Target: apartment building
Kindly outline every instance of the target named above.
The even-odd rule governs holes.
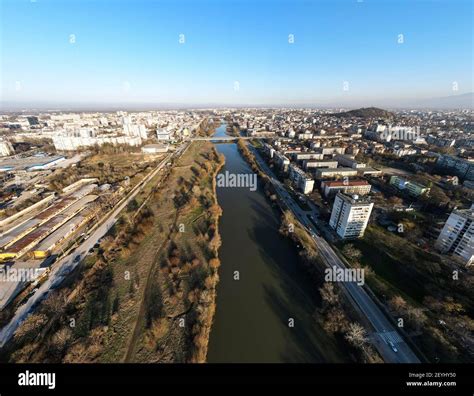
[[[12,145],[9,141],[5,140],[0,140],[0,156],[9,156],[14,154],[14,149]]]
[[[314,187],[314,180],[305,174],[306,173],[293,164],[289,166],[289,175],[290,179],[295,185],[299,190],[305,194],[308,194],[312,192]]]
[[[394,175],[395,176],[391,176],[389,183],[395,187],[399,190],[403,191],[407,191],[411,196],[417,197],[421,195],[429,193],[430,188],[418,183],[407,180],[398,176]]]
[[[171,132],[167,131],[168,130],[159,129],[156,133],[157,139],[160,141],[168,141],[172,139]]]
[[[122,144],[133,146],[138,146],[142,144],[142,140],[140,137],[120,136],[106,135],[94,137],[82,137],[59,134],[52,137],[53,143],[56,149],[60,151],[67,151],[76,150],[83,147],[90,147],[96,145],[111,144],[115,145]]]
[[[338,164],[338,162],[337,161],[317,160],[303,160],[303,169],[308,170],[316,168],[337,168]]]
[[[274,155],[274,160],[275,164],[277,167],[285,172],[287,171],[290,164],[290,160],[285,156],[282,154],[278,152],[275,152]]]
[[[320,180],[330,178],[342,177],[346,177],[357,176],[358,172],[357,170],[352,168],[341,167],[339,168],[317,168],[315,178]]]
[[[323,147],[319,149],[321,153],[321,154],[326,155],[345,154],[346,148],[344,147]]]
[[[470,161],[466,159],[448,155],[441,155],[437,161],[437,166],[445,169],[450,171],[454,174],[462,178],[467,180],[474,181],[474,161]]]
[[[426,142],[429,144],[435,145],[439,147],[453,147],[456,143],[456,139],[450,138],[445,138],[437,136],[428,135],[426,138]]]
[[[292,154],[295,161],[306,160],[321,160],[325,157],[324,156],[322,153],[304,152],[300,152],[298,153],[294,153]]]
[[[335,198],[330,219],[329,224],[342,239],[349,239],[358,238],[363,236],[369,220],[372,209],[374,204],[366,199],[355,195],[351,196],[340,192],[338,192]]]
[[[313,138],[313,134],[310,132],[306,132],[298,134],[297,138],[300,140],[309,140]]]
[[[268,158],[273,158],[274,156],[275,150],[270,144],[266,143],[264,143],[263,146],[263,151],[266,152],[264,153],[270,157]]]
[[[399,147],[394,147],[391,151],[392,154],[400,158],[405,157],[403,156],[408,156],[417,154],[419,152],[414,148],[410,147],[406,147],[398,146]]]
[[[381,170],[365,166],[367,167],[359,168],[357,169],[359,177],[360,176],[370,176],[375,177],[380,176],[384,173]]]
[[[337,194],[337,192],[342,192],[346,194],[356,194],[362,196],[369,194],[371,190],[371,184],[364,180],[346,180],[342,181],[322,181],[321,185],[321,189],[326,197],[331,197]]]
[[[416,141],[420,136],[420,131],[419,127],[400,126],[396,126],[380,124],[375,124],[369,129],[365,130],[364,136],[366,139],[373,140],[381,142],[389,142],[393,140],[406,141]]]
[[[136,137],[137,136],[143,139],[147,139],[148,136],[146,127],[143,125],[137,125],[128,123],[124,123],[123,128],[123,133],[128,136]]]
[[[353,158],[347,155],[341,155],[339,154],[335,156],[335,158],[339,164],[340,165],[345,167],[349,167],[354,169],[365,168],[367,164],[363,163],[359,163]]]
[[[442,253],[455,255],[461,258],[467,265],[471,265],[474,261],[474,212],[471,208],[467,210],[455,210],[451,213],[442,230],[435,244],[436,248]]]

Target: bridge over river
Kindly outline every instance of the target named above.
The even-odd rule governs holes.
[[[274,140],[276,139],[280,139],[283,137],[275,136],[256,136],[252,137],[246,136],[211,136],[209,137],[197,137],[191,138],[191,141],[211,141],[215,142],[217,141],[228,142],[232,142],[240,139],[244,140],[259,139],[270,139]]]

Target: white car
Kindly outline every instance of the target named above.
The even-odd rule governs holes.
[[[392,341],[389,341],[388,343],[394,352],[397,353],[398,351],[398,350]]]

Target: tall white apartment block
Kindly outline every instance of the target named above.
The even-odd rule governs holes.
[[[284,171],[285,172],[287,171],[290,164],[290,160],[285,156],[282,154],[278,152],[275,152],[274,155],[274,162],[278,168]]]
[[[134,124],[124,123],[123,127],[123,131],[125,135],[134,137],[133,136],[142,138],[143,139],[147,139],[147,130],[145,126],[141,124],[137,125]]]
[[[9,156],[13,154],[14,154],[14,149],[12,145],[9,141],[5,140],[0,140],[0,156]]]
[[[306,173],[300,169],[295,165],[289,165],[289,176],[291,180],[296,186],[297,188],[305,194],[308,194],[312,192],[314,187],[314,180],[306,175]]]
[[[266,143],[263,144],[263,149],[266,154],[271,158],[273,158],[275,151],[275,150],[270,144]]]
[[[358,197],[357,195],[351,196],[338,192],[336,196],[332,210],[329,224],[341,238],[346,239],[358,238],[363,236],[374,204],[366,199]]]
[[[464,210],[455,210],[451,213],[442,230],[435,244],[436,247],[443,253],[452,254],[459,257],[468,265],[472,265],[474,262],[474,210],[471,209]]]

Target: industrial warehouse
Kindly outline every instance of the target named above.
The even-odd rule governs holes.
[[[42,269],[41,274],[47,273],[44,267],[49,267],[54,261],[54,257],[49,257],[63,250],[72,244],[86,224],[97,214],[97,207],[94,203],[98,197],[94,192],[98,186],[95,179],[83,179],[63,189],[62,194],[56,198],[55,194],[51,194],[41,201],[6,219],[2,220],[2,224],[6,228],[0,237],[0,261],[4,269],[13,269],[17,270],[28,269]],[[30,283],[36,279],[24,280],[20,279],[16,282],[1,282],[0,287],[0,309],[2,309]]]
[[[65,160],[65,156],[51,156],[43,154],[38,154],[33,156],[27,157],[11,157],[0,159],[0,172],[5,171],[31,171],[42,170],[50,168],[56,165],[60,162]]]
[[[55,245],[53,243],[47,250],[33,249],[37,244],[40,248],[46,245],[39,243],[46,238],[50,241],[60,242],[66,235],[79,226],[86,220],[88,216],[80,216],[81,222],[78,221],[78,215],[86,209],[98,196],[89,193],[98,185],[90,184],[67,196],[59,199],[49,207],[30,219],[6,232],[4,234],[0,240],[0,259],[3,260],[21,257],[29,252],[33,258],[41,258],[47,256]]]

